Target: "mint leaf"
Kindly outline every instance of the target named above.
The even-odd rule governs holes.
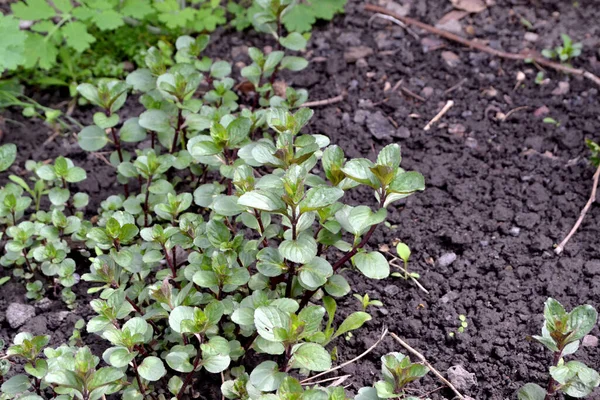
[[[81,53],[89,48],[91,43],[93,43],[97,40],[87,32],[87,29],[85,24],[81,22],[70,22],[61,29],[62,33],[65,38],[67,45],[69,46],[78,52]]]
[[[29,0],[21,2],[10,5],[13,12],[14,16],[20,19],[32,21],[51,18],[55,16],[55,10],[44,0]]]

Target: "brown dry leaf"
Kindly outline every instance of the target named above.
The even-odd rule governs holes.
[[[463,18],[469,14],[465,11],[453,10],[443,16],[437,23],[437,25],[443,25],[452,20],[460,21]]]
[[[487,6],[484,0],[450,0],[455,8],[466,11],[470,13],[478,13],[484,11],[487,7]]]

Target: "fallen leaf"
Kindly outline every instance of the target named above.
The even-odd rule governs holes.
[[[466,11],[470,13],[478,13],[484,11],[487,7],[486,3],[482,0],[450,0],[455,8]]]
[[[469,14],[465,11],[453,10],[443,16],[437,23],[438,25],[442,25],[446,23],[451,20],[454,20],[459,21],[463,18]]]

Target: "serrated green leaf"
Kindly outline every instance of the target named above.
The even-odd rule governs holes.
[[[88,33],[86,26],[84,23],[76,21],[73,22],[70,22],[62,27],[61,30],[62,33],[65,38],[67,45],[69,46],[78,52],[81,53],[89,48],[91,44],[97,40],[92,35]]]
[[[11,16],[5,16],[0,13],[0,74],[5,70],[13,70],[26,61],[25,50],[27,34],[19,29],[19,21],[15,18]]]
[[[54,17],[56,14],[55,10],[50,6],[46,0],[23,0],[23,1],[10,5],[14,16],[23,20],[35,21]]]
[[[331,368],[331,355],[321,345],[314,343],[305,343],[298,346],[293,350],[292,365],[296,368],[303,368],[312,371],[325,371]]]

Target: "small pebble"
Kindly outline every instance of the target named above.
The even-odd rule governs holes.
[[[585,347],[597,347],[598,345],[598,339],[596,336],[590,335],[585,335],[582,341],[582,345]]]
[[[451,252],[450,253],[446,253],[441,256],[437,261],[436,263],[437,267],[441,267],[444,268],[449,266],[457,259],[457,255],[455,253]]]
[[[34,307],[29,305],[17,303],[11,303],[8,307],[6,311],[6,318],[11,328],[16,329],[20,327],[36,315]]]
[[[520,228],[518,227],[512,227],[509,232],[511,236],[518,237],[520,233]]]

